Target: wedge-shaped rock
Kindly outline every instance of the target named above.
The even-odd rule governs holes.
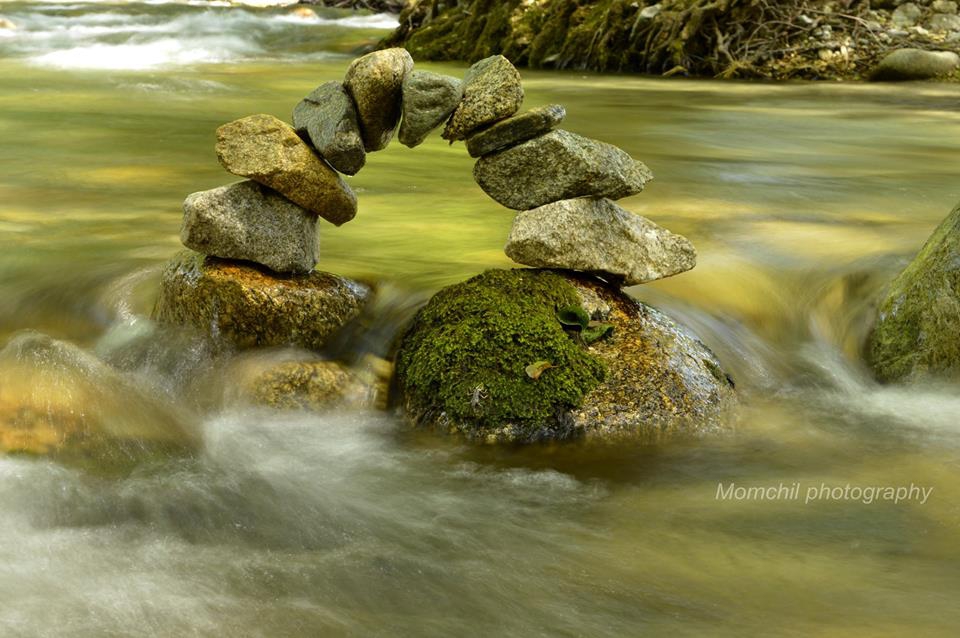
[[[365,151],[355,106],[352,99],[340,82],[333,81],[322,84],[296,106],[293,112],[293,124],[298,134],[307,136],[314,147],[327,162],[336,170],[347,175],[355,175],[365,164]]]
[[[546,134],[505,150],[480,158],[474,168],[474,178],[487,194],[501,204],[514,210],[526,210],[561,200],[584,196],[592,196],[618,199],[641,192],[645,184],[654,177],[646,166],[615,146],[587,138],[562,130],[555,130]]]
[[[931,376],[960,381],[960,204],[933,233],[911,263],[891,284],[879,308],[877,320],[866,346],[867,358],[880,381],[908,380]]]
[[[517,263],[540,268],[557,268],[602,274],[626,285],[642,284],[681,273],[693,268],[696,263],[696,251],[688,240],[661,227],[649,220],[625,210],[610,200],[599,198],[580,198],[560,201],[520,213],[516,216],[505,250],[506,254]]]
[[[233,174],[251,179],[271,188],[297,204],[337,225],[350,221],[356,214],[357,201],[354,193],[335,171],[320,158],[296,133],[292,127],[270,115],[259,114],[246,117],[222,126],[218,129],[216,150],[220,161],[226,170]]]
[[[478,129],[511,116],[518,111],[523,100],[524,95],[519,73],[513,65],[503,56],[496,55],[481,60],[470,67],[464,78],[463,97],[459,105],[453,113],[442,135],[443,138],[452,141],[465,139]]]
[[[403,116],[399,131],[398,139],[404,145],[412,148],[422,143],[430,133],[446,121],[459,103],[462,96],[462,82],[455,78],[426,71],[414,71],[408,75],[403,84],[402,112]]]
[[[253,261],[280,273],[307,273],[315,268],[318,258],[317,217],[266,187],[251,180],[192,194],[185,199],[181,241],[185,246],[198,252],[223,258]]]
[[[479,132],[467,139],[466,147],[471,157],[477,158],[515,145],[550,131],[564,119],[566,112],[562,105],[550,105],[545,107],[536,108],[501,121]]]
[[[413,68],[413,60],[408,52],[401,48],[391,48],[370,53],[357,59],[349,66],[345,76],[344,85],[357,107],[361,131],[366,151],[377,151],[386,147],[391,140],[401,115],[402,93],[403,82]]]
[[[293,345],[315,350],[322,348],[330,337],[358,314],[370,295],[370,288],[334,274],[315,271],[307,275],[279,277],[251,265],[226,261],[185,251],[169,263],[162,274],[160,293],[153,317],[162,322],[192,326],[203,332],[241,347]]]

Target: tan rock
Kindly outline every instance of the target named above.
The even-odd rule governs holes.
[[[254,266],[226,261],[185,251],[172,260],[163,272],[160,293],[154,312],[154,318],[162,322],[193,326],[215,338],[225,340],[239,347],[294,345],[313,350],[321,349],[330,337],[358,314],[371,294],[370,287],[333,274],[316,271],[304,275],[278,277]]]
[[[336,172],[327,164],[299,137],[291,126],[270,115],[259,114],[246,117],[224,125],[218,129],[216,150],[221,164],[231,173],[254,180],[278,192],[291,201],[337,225],[350,221],[356,215],[357,201],[355,194]]]
[[[465,139],[480,128],[509,117],[518,111],[522,103],[524,95],[519,73],[513,65],[503,56],[497,55],[483,59],[471,66],[465,76],[463,86],[463,98],[451,117],[442,134],[442,138],[453,141]]]
[[[345,76],[344,85],[356,105],[366,152],[381,150],[388,145],[400,120],[402,104],[402,88],[404,80],[413,69],[414,63],[409,53],[403,48],[391,48],[370,53],[355,60],[349,67]]]

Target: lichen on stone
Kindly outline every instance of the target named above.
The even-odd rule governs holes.
[[[569,433],[562,431],[565,414],[580,405],[584,397],[605,377],[605,365],[565,331],[557,316],[558,310],[581,303],[576,290],[567,280],[552,271],[520,270],[514,271],[492,270],[441,291],[420,311],[400,342],[397,358],[397,380],[408,416],[418,423],[441,423],[474,439],[522,441],[566,437]],[[537,361],[550,361],[552,369],[535,380],[525,370]]]

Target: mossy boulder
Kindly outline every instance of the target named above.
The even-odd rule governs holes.
[[[886,382],[922,376],[936,376],[960,380],[960,204],[934,232],[911,263],[892,283],[879,309],[876,323],[867,343],[866,356],[878,379]]]
[[[562,271],[521,269],[488,271],[468,281],[442,290],[420,311],[400,341],[396,357],[395,398],[413,424],[458,433],[476,441],[525,443],[545,440],[630,438],[657,439],[669,433],[696,433],[727,428],[729,412],[736,402],[732,384],[708,349],[693,336],[659,312],[637,302],[598,279]],[[590,326],[573,330],[568,316],[581,314]]]

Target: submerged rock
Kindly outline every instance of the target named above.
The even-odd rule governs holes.
[[[223,373],[225,380],[224,404],[228,406],[244,403],[284,410],[300,410],[323,411],[339,407],[366,408],[376,405],[379,389],[338,361],[321,360],[304,352],[276,351],[255,352],[237,357]]]
[[[455,78],[426,71],[414,71],[408,75],[403,84],[402,113],[403,115],[398,138],[401,143],[411,148],[415,147],[422,143],[430,133],[446,121],[459,103],[462,96],[462,82]]]
[[[218,129],[216,150],[221,163],[226,170],[236,175],[254,180],[278,192],[295,203],[337,225],[350,221],[356,215],[357,203],[355,194],[334,170],[329,166],[298,136],[293,128],[273,116],[261,114],[246,117],[224,125]]]
[[[371,294],[367,286],[333,274],[315,271],[306,275],[279,277],[251,265],[230,262],[185,251],[172,260],[163,271],[160,294],[154,312],[154,318],[161,322],[192,326],[214,338],[223,339],[239,347],[293,345],[317,351],[324,346],[328,339],[359,313]]]
[[[907,48],[896,50],[887,55],[871,72],[869,78],[873,81],[903,81],[931,79],[954,72],[960,65],[960,56],[953,52],[943,51],[936,52]]]
[[[594,278],[543,270],[493,270],[439,292],[416,317],[400,341],[396,362],[397,399],[412,423],[458,434],[482,442],[529,442],[552,439],[593,438],[637,438],[650,441],[672,434],[697,434],[727,429],[736,398],[732,385],[712,353],[690,333],[654,309],[637,302]],[[571,316],[584,323],[572,327]]]
[[[253,261],[280,273],[308,273],[315,267],[318,259],[317,217],[262,185],[251,180],[189,195],[184,203],[184,218],[180,237],[186,247],[204,254],[223,258]]]
[[[518,263],[539,268],[558,268],[603,274],[625,285],[641,284],[681,273],[693,268],[696,263],[696,251],[688,240],[661,227],[645,218],[627,211],[608,199],[592,198],[579,198],[556,202],[519,213],[516,217],[505,249],[506,255]]]
[[[344,85],[356,105],[365,148],[368,152],[381,150],[389,144],[401,116],[402,88],[406,76],[412,71],[414,63],[409,53],[403,48],[391,48],[372,52],[357,59],[349,66],[345,76]]]
[[[511,116],[518,111],[523,100],[524,94],[519,73],[513,65],[502,55],[495,55],[479,61],[470,67],[465,75],[463,86],[463,97],[450,119],[442,134],[443,138],[452,141],[465,139],[478,129]]]
[[[876,323],[867,343],[866,356],[880,381],[892,381],[929,375],[960,379],[960,205],[937,228],[908,267],[894,280],[880,306]]]
[[[477,158],[517,144],[548,132],[564,120],[566,113],[564,106],[554,104],[549,106],[532,109],[526,112],[506,119],[478,132],[467,139],[466,144],[467,151],[471,157]]]
[[[354,175],[365,165],[365,152],[354,103],[341,82],[332,81],[321,85],[299,103],[293,111],[293,124],[298,134],[307,136],[320,155],[336,170],[347,175]]]
[[[15,335],[0,353],[0,452],[49,456],[55,460],[80,466],[98,472],[125,472],[139,463],[160,456],[188,452],[198,444],[187,415],[164,403],[92,354],[72,344],[33,332]]]
[[[614,200],[641,192],[645,184],[654,177],[646,166],[615,146],[580,136],[564,130],[555,130],[546,134],[505,150],[480,158],[474,168],[474,179],[488,195],[507,208],[522,210],[534,208],[556,201],[584,196],[606,197]]]

